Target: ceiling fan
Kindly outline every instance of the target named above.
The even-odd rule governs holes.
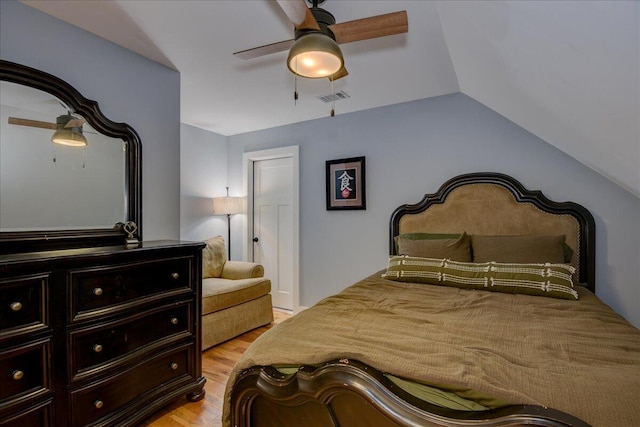
[[[10,117],[7,119],[9,124],[45,129],[54,130],[51,141],[58,144],[79,147],[87,146],[87,141],[83,134],[82,127],[86,120],[74,116],[70,114],[61,115],[56,118],[56,123],[47,122],[22,118]]]
[[[243,59],[250,59],[290,49],[287,64],[290,71],[298,76],[310,78],[328,78],[333,81],[348,75],[342,54],[338,45],[347,43],[408,32],[408,23],[406,10],[349,21],[341,23],[336,23],[334,16],[327,11],[319,7],[326,0],[306,0],[312,6],[308,8],[304,0],[276,0],[295,28],[295,38],[237,52],[233,55]]]

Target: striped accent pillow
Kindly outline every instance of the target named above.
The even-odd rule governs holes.
[[[449,259],[424,258],[405,256],[392,256],[389,260],[387,271],[381,276],[391,280],[449,286],[467,289],[476,289],[509,293],[516,293],[578,300],[578,293],[574,290],[572,276],[575,272],[575,268],[568,264],[536,263],[502,263],[494,262],[474,263],[453,261]]]

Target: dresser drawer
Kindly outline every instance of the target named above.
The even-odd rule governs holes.
[[[72,410],[72,426],[83,426],[101,420],[101,424],[108,425],[113,424],[109,420],[110,416],[117,416],[116,411],[126,411],[126,406],[130,405],[143,404],[139,399],[147,393],[147,399],[154,400],[174,388],[195,380],[195,367],[189,362],[193,360],[194,345],[179,347],[156,356],[136,366],[109,379],[71,392],[70,403]],[[159,396],[151,396],[155,390]]]
[[[149,352],[173,341],[187,337],[193,337],[193,310],[191,300],[163,306],[127,317],[123,319],[96,326],[88,327],[69,332],[70,351],[70,358],[69,381],[76,381],[105,369],[116,366],[119,360],[124,360],[142,353]]]
[[[0,280],[0,338],[30,333],[38,330],[47,328],[49,321],[47,308],[48,304],[48,291],[49,273],[37,275],[16,277]]]
[[[17,400],[34,397],[48,392],[51,388],[50,369],[50,363],[51,345],[48,339],[23,345],[17,348],[13,348],[0,352],[0,403],[0,407]]]
[[[137,262],[128,264],[111,265],[106,267],[86,269],[77,269],[69,272],[71,286],[70,297],[70,322],[79,321],[84,319],[103,315],[109,312],[123,310],[139,303],[160,299],[168,296],[184,294],[192,292],[193,281],[191,276],[193,257],[179,257]]]
[[[49,400],[36,406],[27,409],[21,412],[3,417],[0,416],[0,427],[48,427],[53,426],[53,402],[50,398]]]

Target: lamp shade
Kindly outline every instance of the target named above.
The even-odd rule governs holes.
[[[226,215],[243,213],[245,210],[245,197],[217,197],[213,199],[213,211],[215,215]]]
[[[344,65],[344,59],[339,46],[331,37],[325,34],[317,32],[313,32],[300,36],[290,50],[287,62],[288,67],[290,71],[302,77],[311,78],[324,78],[329,77],[339,71]]]

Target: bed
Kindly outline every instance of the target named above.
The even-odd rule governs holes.
[[[554,203],[538,191],[529,191],[510,176],[493,173],[475,173],[458,176],[444,183],[437,193],[426,195],[419,203],[400,206],[390,217],[389,260],[387,267],[272,328],[252,344],[231,372],[225,396],[222,424],[226,426],[348,426],[352,427],[423,426],[640,426],[640,332],[595,297],[595,227],[593,217],[585,208],[572,202]],[[529,274],[546,276],[539,287]],[[560,250],[556,236],[563,236]]]

